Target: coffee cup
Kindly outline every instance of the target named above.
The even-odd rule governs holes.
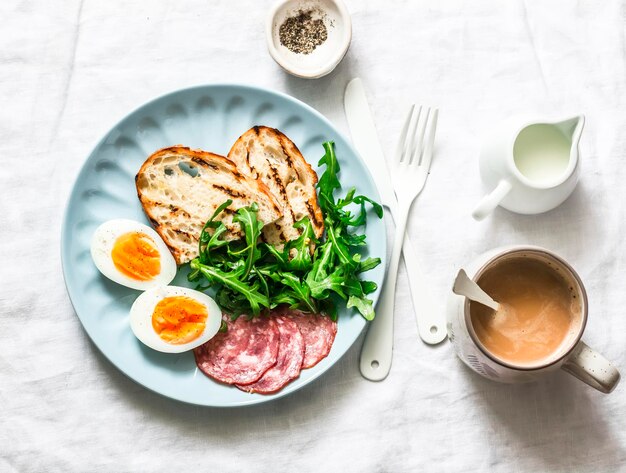
[[[551,251],[535,246],[512,246],[493,250],[481,255],[465,268],[468,275],[499,303],[501,308],[495,312],[451,291],[447,309],[447,327],[449,338],[461,360],[477,373],[494,381],[509,383],[532,382],[551,372],[561,369],[601,392],[610,393],[618,384],[620,377],[618,370],[604,357],[586,345],[582,340],[588,317],[588,303],[585,288],[578,274],[566,261]]]

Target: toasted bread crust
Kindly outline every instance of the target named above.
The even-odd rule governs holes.
[[[323,214],[319,206],[315,187],[318,181],[317,175],[311,166],[306,161],[297,147],[288,137],[278,130],[264,126],[255,126],[240,136],[228,153],[228,158],[234,162],[239,170],[263,182],[275,196],[281,207],[283,215],[279,220],[264,227],[262,236],[265,241],[279,247],[285,242],[297,238],[301,232],[292,225],[307,215],[313,226],[315,234],[319,239],[324,230]]]
[[[225,157],[201,150],[195,150],[182,146],[174,146],[155,151],[144,163],[135,177],[137,193],[145,213],[156,230],[170,249],[178,264],[186,263],[197,256],[199,238],[202,227],[218,206],[228,199],[232,199],[233,203],[217,218],[225,224],[229,231],[224,236],[228,239],[236,239],[241,237],[241,231],[238,224],[232,221],[233,214],[238,209],[256,202],[259,206],[258,219],[267,224],[277,220],[282,214],[281,207],[266,185],[241,173],[233,163]]]

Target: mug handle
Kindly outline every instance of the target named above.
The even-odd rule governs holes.
[[[593,350],[581,340],[574,349],[571,356],[561,367],[565,371],[597,390],[603,393],[610,393],[618,385],[620,378],[620,373],[605,357]]]
[[[485,196],[483,198],[475,208],[472,213],[472,217],[476,220],[482,220],[494,210],[508,193],[511,190],[512,186],[510,182],[505,179],[501,180],[493,191]]]

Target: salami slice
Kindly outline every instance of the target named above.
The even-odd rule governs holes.
[[[204,344],[194,349],[196,364],[203,373],[216,380],[228,384],[249,384],[256,381],[270,368],[276,364],[280,337],[277,323],[274,318],[266,317],[258,317],[248,321],[245,316],[241,316],[233,322],[227,316],[225,319],[229,328],[226,332],[220,333]]]
[[[302,367],[303,369],[313,367],[329,354],[333,344],[337,331],[337,323],[331,320],[329,317],[317,314],[306,313],[296,310],[288,310],[283,313],[289,316],[297,325],[304,339],[305,345],[305,354]]]
[[[305,343],[297,324],[287,317],[278,316],[274,319],[277,325],[280,336],[277,360],[275,365],[267,370],[259,380],[251,384],[244,385],[237,384],[238,388],[244,391],[252,393],[270,394],[278,391],[291,381],[299,376],[301,369],[305,351]]]

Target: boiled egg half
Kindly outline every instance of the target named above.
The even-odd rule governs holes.
[[[97,228],[92,238],[91,245],[91,256],[98,270],[106,277],[119,284],[138,290],[145,290],[170,283],[176,275],[176,263],[171,253],[156,231],[146,225],[127,219],[113,219],[104,223]]]
[[[190,350],[206,342],[216,334],[221,326],[222,316],[221,311],[214,300],[206,294],[189,288],[173,286],[162,286],[145,291],[137,298],[130,309],[130,323],[132,331],[139,340],[152,349],[167,353],[178,353]]]

